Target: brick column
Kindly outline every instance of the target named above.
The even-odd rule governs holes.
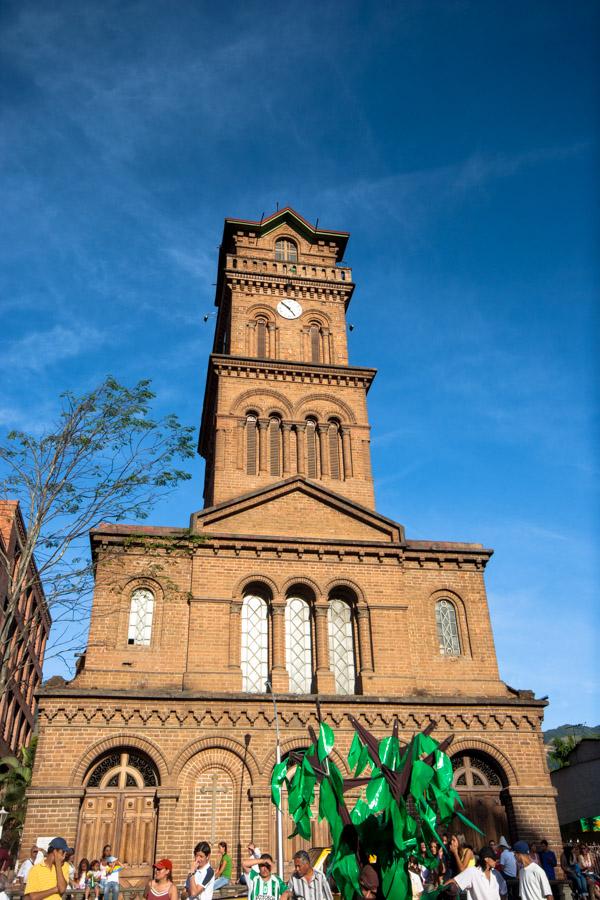
[[[236,462],[238,470],[244,470],[244,431],[246,424],[245,418],[238,421],[237,440],[237,457]]]
[[[289,676],[286,669],[285,652],[285,601],[275,601],[272,607],[272,657],[271,682],[274,693],[287,693],[289,689]]]
[[[317,600],[314,610],[315,616],[315,660],[316,666],[315,687],[316,693],[335,693],[335,680],[330,668],[328,622],[328,605],[325,599]]]
[[[305,474],[306,470],[305,461],[305,441],[306,423],[296,423],[297,447],[297,470],[298,474]]]
[[[178,833],[181,825],[178,805],[180,791],[174,788],[164,787],[158,787],[157,792],[158,807],[157,812],[156,847],[156,858],[168,857],[168,853],[173,854],[173,835]],[[187,857],[183,866],[182,861],[176,860],[173,874],[176,881],[184,881],[188,873],[185,869],[189,869],[189,863]]]
[[[291,424],[287,422],[282,422],[283,454],[283,476],[286,477],[292,472],[290,453],[290,440]]]
[[[269,322],[267,325],[268,337],[268,358],[272,359],[276,358],[276,352],[275,339],[276,327],[274,323]]]
[[[259,473],[262,474],[267,472],[267,432],[269,424],[269,419],[258,419],[259,437]]]
[[[327,364],[331,362],[330,341],[331,333],[329,329],[322,329],[322,337],[323,357],[324,357],[323,361]]]
[[[329,454],[328,439],[329,425],[323,425],[319,424],[317,427],[319,438],[320,460],[321,464],[321,476],[327,477],[330,475]]]
[[[364,691],[366,684],[374,676],[371,639],[370,618],[368,608],[359,605],[357,612],[358,645],[360,661],[360,666],[358,674],[359,690]]]
[[[550,846],[558,856],[562,845],[556,807],[556,791],[549,782],[548,787],[542,786],[531,787],[519,785],[511,785],[503,792],[505,796],[504,800],[514,833],[510,836],[515,840],[538,841],[541,835],[548,840]]]
[[[21,841],[21,848],[28,848],[35,844],[39,836],[46,835],[54,835],[58,829],[58,820],[60,825],[61,834],[71,846],[76,848],[76,843],[81,801],[84,795],[84,788],[46,786],[42,787],[35,786],[27,789],[27,811]]]
[[[270,846],[271,842],[270,827],[270,817],[272,804],[270,789],[253,788],[251,796],[252,800],[252,833],[251,838],[256,845],[261,848]],[[271,772],[267,773],[269,780]]]
[[[229,637],[228,660],[228,666],[230,670],[234,670],[241,677],[241,623],[242,601],[235,600],[231,602],[229,609]]]
[[[247,324],[248,331],[247,332],[247,349],[248,355],[252,357],[256,356],[256,322],[252,321]]]
[[[351,440],[350,429],[343,425],[341,429],[342,439],[342,448],[343,466],[344,478],[347,479],[353,476],[352,465]]]

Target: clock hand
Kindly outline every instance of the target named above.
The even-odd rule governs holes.
[[[284,301],[282,301],[282,305],[287,309],[293,314],[294,310]]]

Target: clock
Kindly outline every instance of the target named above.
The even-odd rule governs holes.
[[[301,316],[303,310],[301,304],[297,301],[291,298],[287,298],[278,302],[276,309],[280,316],[286,319],[295,319]]]

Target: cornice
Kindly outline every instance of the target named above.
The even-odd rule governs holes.
[[[270,380],[283,381],[300,378],[302,383],[313,383],[346,386],[362,386],[368,391],[377,373],[377,369],[342,365],[305,363],[292,360],[268,359],[258,359],[254,357],[212,353],[209,358],[209,365],[216,374],[250,372],[255,376],[262,376]]]

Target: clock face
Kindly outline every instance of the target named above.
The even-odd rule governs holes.
[[[302,313],[302,307],[300,303],[293,299],[287,298],[280,301],[277,306],[277,311],[282,318],[289,319],[297,319]]]

